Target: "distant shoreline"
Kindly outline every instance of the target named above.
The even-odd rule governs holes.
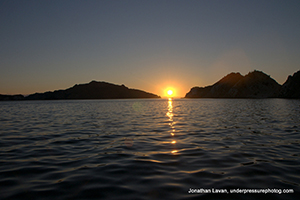
[[[289,76],[284,84],[280,85],[268,75],[260,71],[254,70],[256,71],[250,72],[244,76],[239,73],[230,73],[214,84],[206,87],[193,87],[182,99],[207,98],[242,99],[267,99],[272,98],[295,99],[300,99],[300,70]],[[0,94],[0,101],[10,101],[33,100],[68,100],[109,99],[124,99],[161,98],[161,96],[140,90],[127,88],[125,85],[117,85],[105,82],[91,81],[90,83],[82,84],[76,84],[72,87],[64,90],[58,90],[41,93],[36,93],[28,95],[16,94],[18,95],[4,95]]]

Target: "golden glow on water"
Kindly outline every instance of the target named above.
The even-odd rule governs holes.
[[[167,116],[169,117],[169,121],[172,121],[173,115],[173,113],[169,113],[168,111]]]
[[[170,98],[168,100],[168,110],[166,114],[167,117],[168,115],[169,125],[171,129],[170,135],[173,137],[175,136],[175,131],[173,117],[174,116],[173,111],[173,100],[174,99]],[[174,145],[178,142],[177,141],[173,139],[170,143]],[[178,152],[175,148],[174,150],[170,152],[173,154]],[[172,148],[176,147],[177,146],[173,146]]]
[[[166,114],[169,118],[169,120],[172,124],[173,122],[173,109],[172,100],[173,99],[169,98],[168,103],[168,112]],[[171,128],[173,128],[172,126]]]
[[[166,114],[169,118],[171,128],[173,129],[171,130],[174,130],[173,123],[173,102],[172,98],[169,98],[168,103],[168,112]]]

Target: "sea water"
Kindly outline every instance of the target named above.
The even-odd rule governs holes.
[[[0,199],[200,199],[294,199],[300,195],[300,100],[270,99],[137,99],[126,100],[78,100],[46,101],[22,101],[0,102]]]

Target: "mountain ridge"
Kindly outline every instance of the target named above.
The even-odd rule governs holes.
[[[77,99],[122,99],[129,98],[127,99],[134,98],[160,98],[160,96],[151,93],[136,89],[131,89],[123,85],[118,85],[101,81],[99,82],[94,80],[90,82],[82,84],[76,84],[70,88],[52,91],[48,91],[43,93],[37,93],[31,94],[27,96],[19,95],[0,95],[0,100],[56,100]]]
[[[275,80],[268,75],[261,71],[255,70],[243,76],[239,72],[235,73],[233,72],[227,75],[212,85],[204,87],[195,87],[191,88],[189,92],[185,96],[185,98],[300,98],[300,71],[296,72],[293,76],[289,76],[286,82],[282,85],[278,84]]]

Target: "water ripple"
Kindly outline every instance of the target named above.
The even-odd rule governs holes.
[[[1,102],[0,133],[0,179],[1,199],[198,199],[241,199],[264,198],[281,199],[295,199],[300,187],[299,169],[300,165],[300,138],[299,134],[300,104],[299,100],[269,99],[256,100],[252,99],[205,99],[171,100],[105,100],[83,101],[43,101]],[[261,188],[294,189],[294,194],[226,194],[188,194],[189,188],[221,188],[225,189],[248,188]]]

